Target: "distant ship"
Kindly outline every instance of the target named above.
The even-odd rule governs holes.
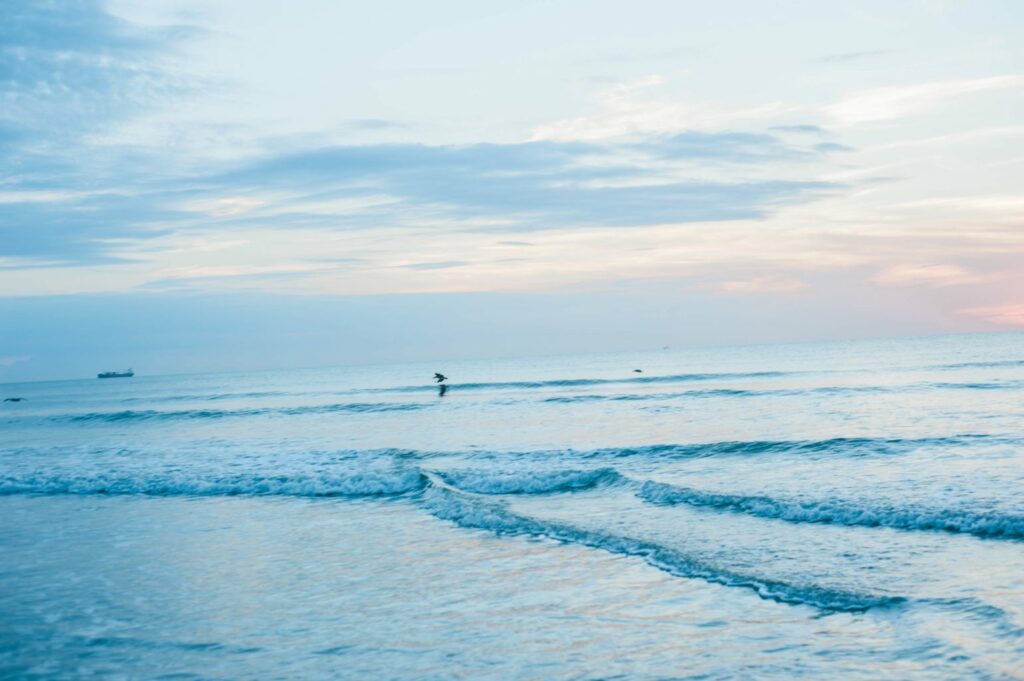
[[[104,372],[97,374],[97,378],[103,379],[108,378],[133,377],[134,373],[132,369],[128,369],[124,371],[112,371]]]

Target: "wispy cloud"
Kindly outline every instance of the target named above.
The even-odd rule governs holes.
[[[271,46],[257,30],[248,62],[232,64],[229,77],[243,79],[222,97],[195,98],[178,66],[199,77],[221,73],[211,60],[229,45],[215,30],[193,43],[194,28],[158,25],[160,10],[118,8],[149,17],[146,27],[115,17],[99,0],[10,3],[0,34],[0,295],[125,290],[263,290],[334,294],[544,290],[628,280],[663,279],[717,304],[756,305],[760,295],[800,302],[820,295],[825,271],[852,301],[882,286],[901,288],[885,298],[943,299],[947,316],[962,308],[1013,316],[984,306],[1018,281],[1021,199],[1014,192],[1020,154],[1020,126],[998,105],[1024,85],[1024,75],[956,79],[939,64],[923,70],[901,55],[900,69],[853,69],[888,53],[872,49],[826,55],[808,64],[820,44],[857,45],[857,36],[811,43],[764,57],[756,82],[745,80],[761,46],[745,43],[681,72],[676,64],[695,53],[668,42],[581,40],[553,46],[528,64],[530,77],[552,65],[552,81],[518,79],[523,67],[496,66],[499,51],[465,69],[455,54],[414,64],[415,49],[358,62],[366,46],[331,54],[361,68],[319,69],[300,54],[275,76],[262,49],[294,52],[293,36]],[[597,70],[580,62],[594,57],[623,65],[600,71],[628,79],[593,94],[584,79]],[[419,68],[447,71],[447,86],[407,75]],[[231,47],[241,44],[257,22],[232,27]],[[336,49],[333,34],[309,56]],[[959,98],[973,107],[968,113],[948,105]],[[323,112],[300,125],[302,109]],[[317,97],[338,85],[345,96]],[[579,96],[597,100],[575,111]],[[930,113],[927,126],[911,117]],[[153,133],[165,121],[173,131]]]
[[[46,260],[115,262],[104,240],[162,233],[161,222],[170,219],[176,210],[155,207],[137,194],[141,156],[137,150],[125,148],[114,153],[89,145],[90,136],[189,87],[186,81],[165,68],[164,59],[174,46],[200,31],[190,26],[141,27],[113,16],[96,0],[56,0],[48,2],[5,3],[0,28],[0,183],[0,256],[29,259],[20,264],[32,266]],[[160,174],[148,172],[150,181]]]
[[[959,313],[984,319],[994,324],[1003,326],[1024,328],[1024,304],[1018,304],[1011,304],[970,308],[959,310]]]
[[[98,0],[55,0],[47,2],[5,2],[0,27],[0,93],[5,104],[0,112],[0,143],[20,139],[28,131],[46,131],[49,141],[56,141],[83,129],[93,128],[166,94],[180,90],[184,82],[171,77],[159,61],[173,45],[199,31],[190,25],[146,28],[123,21],[108,13]]]
[[[559,120],[538,126],[533,131],[532,140],[577,141],[595,141],[634,135],[669,135],[696,129],[721,129],[740,126],[751,121],[761,121],[781,114],[788,108],[777,101],[750,107],[724,107],[712,103],[679,101],[657,97],[657,91],[666,81],[661,75],[653,74],[628,82],[618,83],[602,92],[599,98],[600,110],[595,114]]]
[[[674,177],[670,161],[682,159],[747,163],[762,157],[789,153],[773,137],[723,133],[671,138],[624,145],[553,142],[451,146],[403,145],[377,145],[321,148],[262,158],[200,182],[206,192],[245,191],[255,194],[315,189],[341,197],[354,197],[370,192],[391,196],[395,201],[343,216],[307,216],[319,223],[376,224],[415,214],[473,220],[500,217],[507,221],[505,229],[526,230],[607,225],[627,226],[677,222],[728,220],[761,216],[775,205],[802,199],[829,186],[820,182],[784,180],[716,181]],[[644,163],[621,159],[622,153],[641,151],[647,156]],[[301,221],[302,201],[296,201],[292,218]]]
[[[424,270],[430,270],[449,269],[461,267],[470,264],[468,261],[436,261],[434,262],[422,262],[406,264],[406,265],[401,266],[409,269]]]
[[[112,255],[111,240],[130,238],[150,238],[170,233],[169,222],[187,217],[188,213],[154,202],[159,197],[152,195],[101,194],[62,202],[49,203],[33,201],[7,203],[0,215],[0,256],[25,259],[25,266],[33,266],[38,259],[70,262],[111,263],[122,260]]]
[[[811,134],[819,135],[828,132],[820,126],[811,124],[793,124],[791,125],[781,125],[771,126],[768,130],[786,133]]]
[[[619,227],[758,219],[789,203],[808,200],[835,186],[790,172],[772,173],[770,162],[799,162],[821,152],[812,146],[792,144],[772,134],[724,129],[732,118],[722,118],[715,131],[688,130],[670,107],[650,120],[635,119],[637,135],[622,140],[601,134],[496,144],[369,144],[341,146],[306,135],[287,144],[267,142],[265,152],[234,161],[182,158],[173,149],[60,143],[67,132],[81,141],[83,128],[100,128],[178,89],[179,78],[164,68],[163,56],[195,29],[179,26],[147,28],[114,17],[97,0],[20,4],[0,29],[0,73],[5,100],[15,103],[0,116],[0,144],[18,145],[19,151],[0,158],[4,208],[0,216],[0,255],[6,267],[130,263],[146,259],[144,242],[179,234],[246,229],[351,231],[428,224],[434,229],[506,232]],[[614,128],[644,109],[635,94],[663,82],[659,75],[612,87],[603,97]],[[387,118],[353,118],[340,121],[339,128],[374,133],[406,125]],[[711,173],[709,167],[761,166],[757,173]],[[667,59],[677,54],[661,51],[647,56]]]
[[[655,158],[678,158],[747,163],[761,161],[777,161],[796,158],[809,153],[808,149],[785,143],[776,136],[763,133],[737,132],[716,132],[686,131],[674,134],[651,136],[632,146],[649,154]],[[813,146],[816,150],[820,148],[821,144]]]
[[[873,278],[876,283],[893,286],[920,285],[935,287],[942,287],[977,283],[984,278],[960,266],[947,264],[906,264],[889,267],[877,273]]]
[[[254,226],[351,230],[418,222],[454,220],[472,223],[459,227],[513,232],[600,226],[628,226],[757,218],[792,201],[803,201],[833,187],[827,183],[787,179],[715,180],[681,176],[672,169],[678,160],[746,164],[776,158],[797,158],[808,153],[768,135],[727,132],[693,133],[626,143],[541,142],[450,146],[392,145],[328,146],[261,156],[197,176],[146,178],[143,164],[126,164],[124,176],[110,176],[111,192],[75,193],[76,187],[96,184],[96,178],[70,172],[60,180],[66,201],[33,201],[27,188],[0,213],[0,256],[90,262],[110,261],[118,240],[151,238],[181,230]],[[35,187],[34,191],[52,191],[57,188]]]
[[[854,93],[827,107],[825,112],[842,125],[852,125],[896,119],[924,112],[951,99],[968,94],[995,90],[1024,88],[1024,75],[1004,75],[980,78],[943,81],[877,88]]]
[[[706,284],[701,287],[725,295],[753,295],[772,294],[795,293],[807,290],[809,287],[807,283],[797,278],[784,276],[762,276],[748,279],[730,280]]]

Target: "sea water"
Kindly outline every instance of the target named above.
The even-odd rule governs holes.
[[[705,679],[756,678],[1024,679],[1024,334],[991,334],[921,339],[362,367],[170,376],[77,380],[2,385],[0,395],[26,398],[0,406],[0,678]],[[445,395],[430,380],[436,370],[450,377]]]

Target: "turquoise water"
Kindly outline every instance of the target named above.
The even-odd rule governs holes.
[[[17,678],[359,678],[434,679],[1023,678],[1024,632],[1024,334],[997,334],[923,339],[249,373],[6,384],[0,395],[26,398],[0,408],[0,677]],[[452,378],[445,396],[429,381],[435,370]]]

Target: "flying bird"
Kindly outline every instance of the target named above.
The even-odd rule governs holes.
[[[435,382],[439,383],[443,383],[444,381],[448,380],[447,377],[440,373],[436,372],[435,371],[434,378]]]

